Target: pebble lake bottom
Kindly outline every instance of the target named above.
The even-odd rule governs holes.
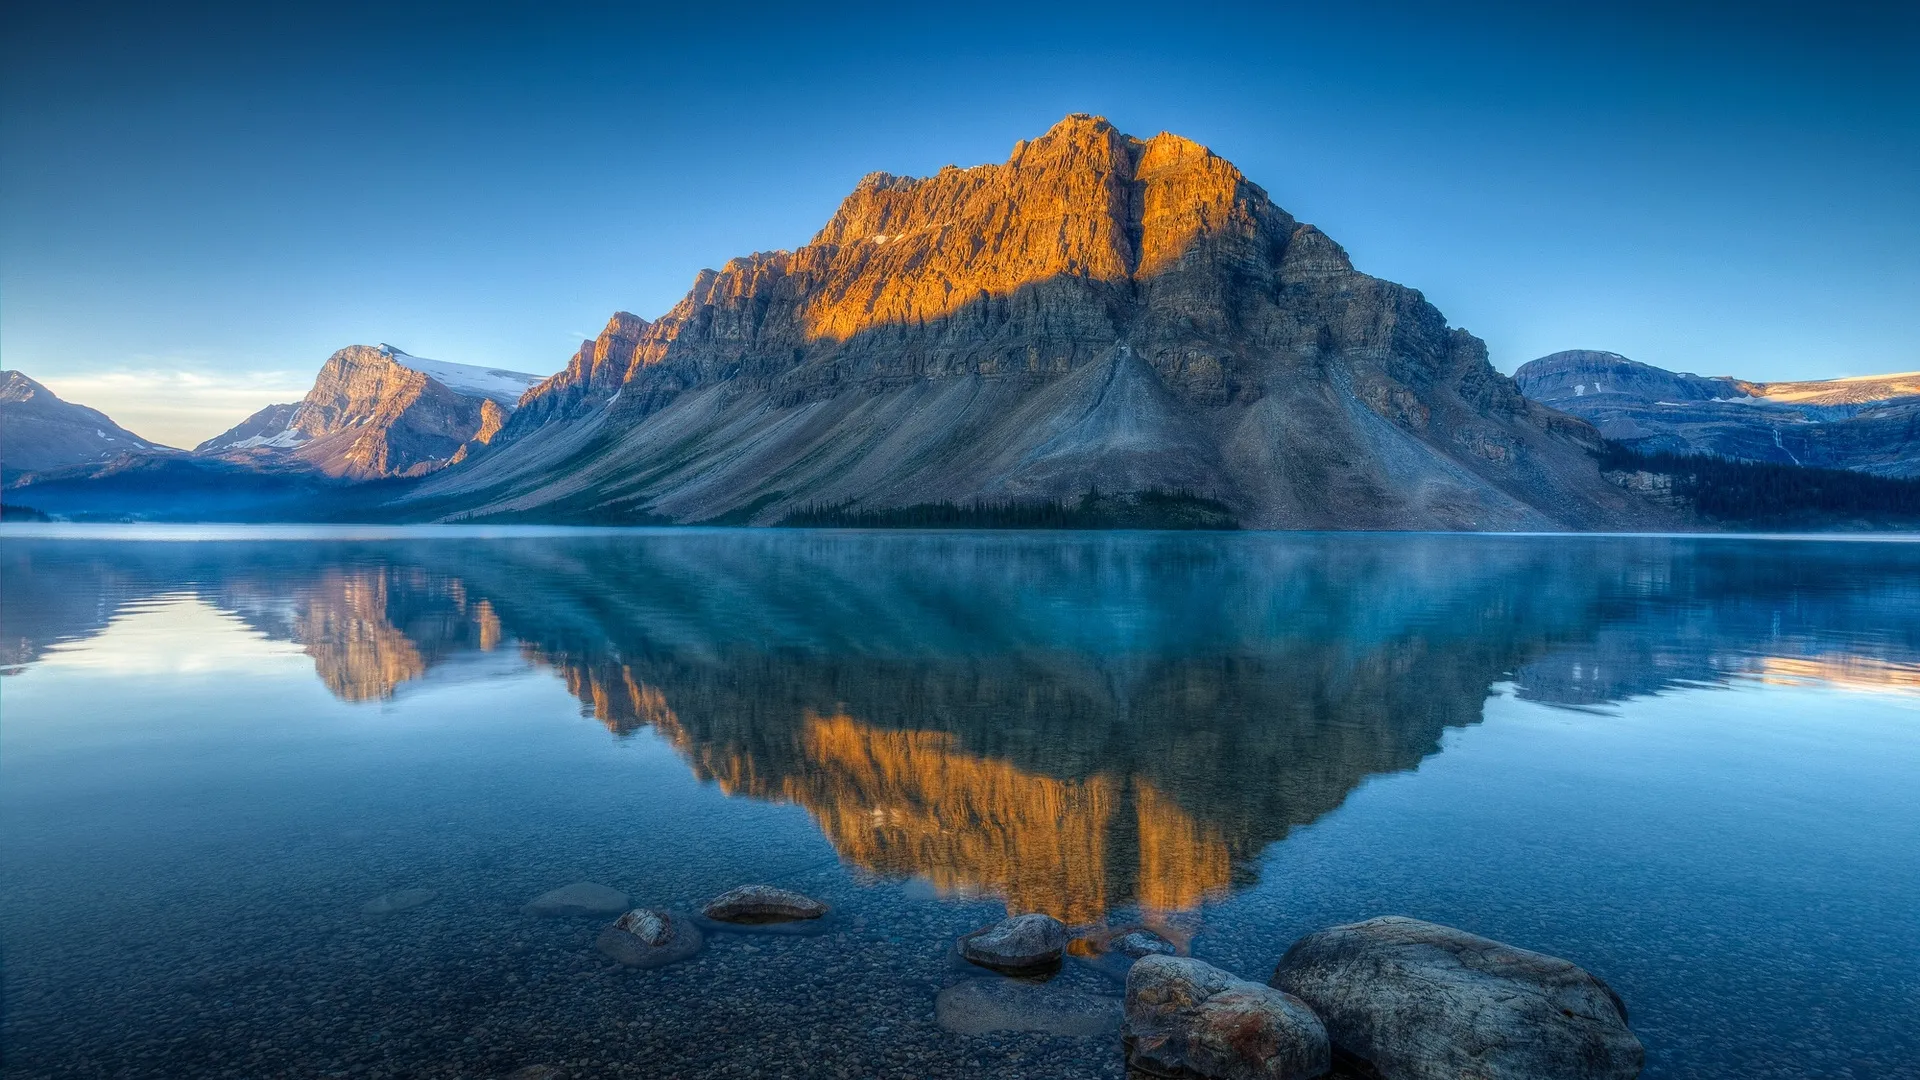
[[[1920,1066],[1920,543],[1742,538],[490,530],[8,528],[0,531],[0,942],[5,948],[0,1070],[7,1077],[1122,1077],[1118,1035],[950,1031],[935,1014],[940,991],[991,974],[954,959],[954,940],[1013,911],[1046,911],[1077,927],[1151,927],[1195,956],[1262,983],[1298,935],[1380,914],[1408,914],[1572,960],[1608,981],[1626,1001],[1652,1077],[1916,1077]],[[833,906],[817,933],[715,932],[690,960],[647,971],[615,966],[593,948],[605,918],[544,918],[521,910],[536,895],[584,880],[681,912],[747,882],[787,886]],[[1048,984],[1084,1002],[1120,993],[1115,956],[1073,955]],[[432,899],[382,916],[362,911],[374,898],[416,888]]]

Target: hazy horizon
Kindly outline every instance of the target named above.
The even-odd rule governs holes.
[[[1910,62],[1920,16],[1843,4],[1811,14],[1772,6],[1729,17],[1707,5],[1541,11],[1498,3],[1442,16],[1415,4],[1361,13],[1087,9],[983,11],[958,24],[917,12],[743,13],[721,28],[689,13],[472,9],[457,16],[426,5],[272,10],[209,4],[160,11],[102,3],[17,11],[5,43],[0,340],[6,364],[155,441],[190,447],[269,403],[296,400],[334,349],[386,340],[422,357],[550,374],[617,309],[655,318],[680,298],[698,271],[744,253],[802,245],[861,175],[996,162],[1069,112],[1097,112],[1136,136],[1174,130],[1230,159],[1290,212],[1342,242],[1360,269],[1422,290],[1456,324],[1486,339],[1500,371],[1562,348],[1599,348],[1676,370],[1777,382],[1919,369],[1908,310],[1920,287],[1920,94]]]

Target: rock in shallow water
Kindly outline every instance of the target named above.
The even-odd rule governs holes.
[[[557,917],[610,915],[626,911],[629,906],[629,898],[625,893],[593,882],[578,882],[545,893],[526,904],[523,909],[528,914]]]
[[[1145,1074],[1172,1077],[1200,1077],[1212,1080],[1308,1080],[1325,1075],[1332,1065],[1327,1031],[1304,1001],[1190,958],[1150,955],[1136,962],[1127,975],[1123,1037],[1129,1066]]]
[[[645,944],[655,946],[664,945],[672,935],[671,918],[670,914],[644,909],[634,909],[621,916],[613,925],[614,929],[623,931],[634,936]]]
[[[706,918],[729,923],[760,924],[821,918],[829,911],[827,905],[797,892],[766,885],[745,885],[728,891],[715,898],[706,905],[702,913]]]
[[[371,916],[389,915],[419,907],[438,897],[437,889],[414,888],[385,893],[366,902],[361,909],[363,914]]]
[[[656,968],[684,960],[698,953],[704,944],[703,934],[688,920],[664,911],[645,909],[633,909],[602,930],[596,941],[596,947],[601,953],[626,966],[638,968]]]
[[[961,956],[975,964],[1006,971],[1028,971],[1059,963],[1067,941],[1066,928],[1058,919],[1042,914],[1027,914],[1012,917],[962,937],[957,945]]]
[[[1296,941],[1277,966],[1271,984],[1306,1001],[1322,1019],[1337,1050],[1368,1063],[1384,1080],[1450,1080],[1465,1076],[1490,1080],[1629,1080],[1641,1073],[1645,1050],[1627,1026],[1625,1005],[1604,982],[1566,960],[1517,948],[1442,925],[1392,916],[1322,930]]]
[[[941,991],[935,999],[936,1019],[940,1026],[955,1033],[975,1035],[999,1031],[1032,1032],[1071,1036],[1101,1035],[1116,1030],[1121,1024],[1121,1002],[1119,998],[1088,993],[1048,984],[1037,984],[1008,978],[985,977],[968,979]]]
[[[1155,932],[1144,930],[1135,930],[1111,939],[1108,943],[1109,950],[1137,959],[1150,955],[1174,955],[1177,951],[1174,945]]]

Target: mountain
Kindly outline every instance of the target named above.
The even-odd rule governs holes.
[[[305,399],[297,404],[268,406],[232,429],[201,444],[196,451],[241,460],[251,457],[301,462],[329,476],[359,479],[418,476],[464,459],[472,447],[486,444],[499,430],[517,400],[541,376],[414,357],[388,344],[350,346],[331,355]]]
[[[1483,342],[1448,323],[1418,292],[1356,271],[1334,240],[1291,217],[1225,159],[1175,134],[1136,140],[1099,118],[1074,114],[997,165],[943,169],[926,179],[869,174],[806,247],[751,255],[699,274],[686,298],[654,322],[622,312],[557,375],[533,387],[493,442],[416,487],[399,512],[432,518],[775,523],[804,511],[868,512],[916,505],[1051,502],[1095,491],[1115,496],[1178,493],[1224,505],[1244,526],[1302,528],[1596,528],[1671,524],[1674,512],[1608,483],[1590,453],[1600,442],[1588,424],[1531,402],[1488,364]]]
[[[1856,470],[1895,478],[1920,478],[1920,372],[1822,381],[1769,383],[1671,372],[1608,352],[1573,349],[1532,360],[1515,372],[1515,383],[1528,398],[1588,420],[1605,436],[1642,453],[1710,454],[1738,460]]]
[[[251,415],[239,425],[195,446],[196,453],[213,453],[226,450],[240,450],[271,445],[288,446],[293,422],[301,402],[270,405]]]
[[[166,452],[170,449],[142,438],[119,426],[99,410],[64,401],[44,386],[15,370],[0,371],[0,470],[10,477],[25,472],[106,460],[129,451]]]

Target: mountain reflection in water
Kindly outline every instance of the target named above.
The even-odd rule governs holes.
[[[649,533],[154,543],[10,538],[0,553],[9,587],[1,665],[18,672],[56,643],[98,633],[124,604],[190,594],[277,640],[300,644],[331,693],[350,702],[386,699],[460,655],[509,648],[561,677],[586,712],[619,737],[650,727],[725,792],[802,805],[846,861],[880,875],[922,877],[941,891],[1000,895],[1010,907],[1087,923],[1119,908],[1178,912],[1247,880],[1262,848],[1337,806],[1369,775],[1417,767],[1449,727],[1475,723],[1502,684],[1535,701],[1586,709],[1674,687],[1746,678],[1827,681],[1907,693],[1920,685],[1920,545],[1612,538],[876,534],[678,531]]]

